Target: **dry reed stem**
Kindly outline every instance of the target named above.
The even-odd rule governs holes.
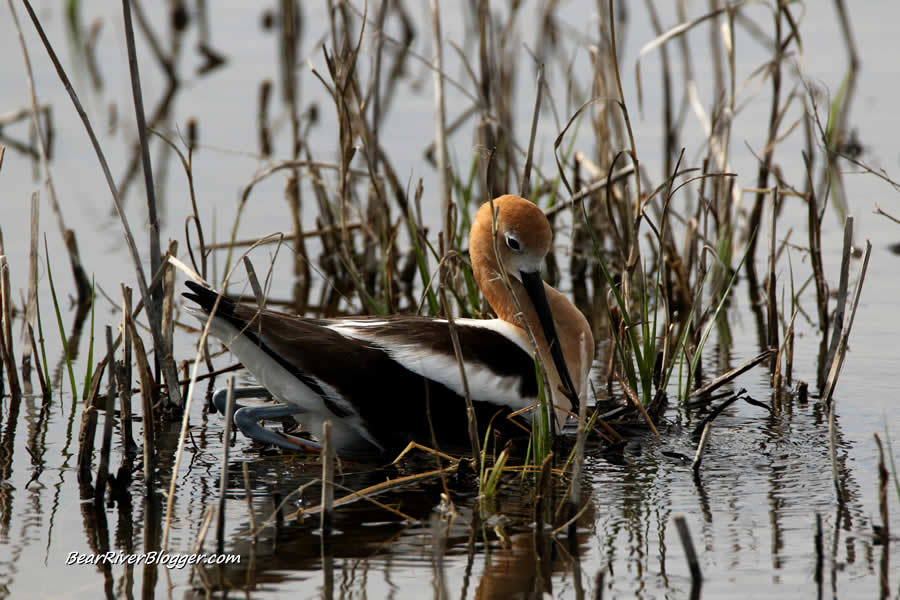
[[[703,431],[692,462],[692,470],[695,477],[699,477],[699,473],[702,461],[702,457],[708,438],[711,427],[711,421],[707,421],[703,427]]]
[[[412,450],[417,449],[433,455],[440,457],[453,463],[458,463],[459,459],[453,457],[447,454],[426,446],[420,444],[414,441],[410,441],[406,448],[389,464],[394,465],[398,463]]]
[[[208,250],[216,250],[238,248],[252,246],[265,245],[275,243],[280,243],[282,239],[271,239],[271,236],[264,236],[264,238],[252,238],[207,244],[205,247]],[[304,238],[320,237],[334,234],[340,232],[340,228],[328,226],[320,229],[303,231],[301,235]],[[351,231],[358,230],[365,225],[357,222],[347,224],[346,228]],[[282,241],[296,241],[297,238],[296,234],[285,234]]]
[[[636,167],[632,164],[613,172],[609,177],[599,178],[576,192],[571,197],[568,201],[559,203],[548,209],[545,213],[549,218],[562,211],[568,209],[575,210],[577,203],[584,199],[609,186],[618,183],[634,173]]]
[[[39,191],[33,191],[31,198],[29,248],[29,267],[27,295],[25,310],[25,319],[23,325],[23,329],[34,322],[37,310],[37,285],[39,225]],[[30,361],[31,354],[38,352],[30,336],[26,341],[23,351],[23,375],[25,370],[26,361]]]
[[[122,299],[122,309],[123,317],[119,336],[123,339],[123,357],[121,363],[119,386],[119,392],[121,411],[121,433],[124,452],[128,455],[136,451],[136,445],[133,438],[132,415],[132,394],[131,390],[132,370],[132,341],[126,315],[131,314],[132,290],[122,283],[121,287]],[[109,362],[113,363],[112,356]]]
[[[770,348],[761,353],[738,366],[720,375],[707,384],[690,392],[690,397],[698,397],[710,393],[766,360],[776,351]]]

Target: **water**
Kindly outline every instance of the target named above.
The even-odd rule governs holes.
[[[716,419],[698,485],[688,466],[670,453],[693,456],[692,420],[673,408],[661,439],[636,434],[620,458],[589,452],[584,471],[590,504],[580,519],[577,550],[560,538],[532,533],[530,512],[514,482],[500,493],[498,508],[508,521],[471,532],[474,496],[470,481],[457,481],[457,520],[431,523],[443,489],[437,480],[379,498],[422,524],[360,502],[338,511],[337,534],[323,553],[314,520],[285,522],[276,541],[269,525],[252,551],[244,535],[249,522],[240,464],[249,465],[254,513],[260,522],[271,515],[275,491],[284,497],[319,475],[312,458],[269,456],[239,436],[232,453],[226,509],[227,551],[239,554],[243,561],[222,571],[234,587],[250,589],[253,596],[428,597],[444,582],[451,597],[502,598],[541,589],[557,597],[591,596],[597,571],[604,571],[604,598],[689,597],[690,576],[671,516],[685,514],[704,570],[703,597],[809,597],[816,594],[815,515],[822,515],[825,554],[823,588],[825,597],[899,596],[896,576],[882,589],[881,572],[893,575],[900,558],[896,540],[887,550],[873,542],[872,525],[879,523],[874,433],[890,432],[894,457],[900,457],[900,412],[896,401],[898,258],[888,250],[898,237],[898,225],[871,213],[877,205],[897,216],[896,193],[888,183],[849,167],[845,179],[859,244],[870,238],[874,251],[836,396],[839,473],[849,499],[839,510],[832,484],[825,413],[815,399],[804,405],[786,394],[776,413],[739,401]],[[159,595],[198,596],[203,585],[185,569],[149,571],[143,567],[64,565],[69,552],[92,553],[105,546],[128,554],[143,551],[149,535],[160,533],[160,513],[143,503],[141,484],[132,485],[132,504],[107,508],[104,525],[80,499],[74,464],[81,410],[63,374],[58,393],[42,414],[40,398],[26,397],[13,420],[8,397],[2,400],[0,507],[0,595],[19,597],[96,596],[101,587],[114,596]],[[194,156],[194,179],[207,238],[228,237],[241,189],[264,163],[258,155],[256,113],[258,82],[266,76],[274,81],[275,159],[288,157],[287,117],[279,97],[277,37],[259,26],[264,8],[244,3],[210,11],[210,43],[228,57],[224,68],[198,76],[197,27],[186,31],[178,69],[184,81],[159,129],[175,136],[191,117],[198,120],[200,145]],[[135,281],[104,181],[84,132],[20,6],[16,5],[32,59],[39,101],[52,105],[54,130],[53,174],[67,226],[76,230],[84,263],[99,287],[117,299],[119,282]],[[104,87],[95,89],[58,4],[47,2],[37,10],[85,104],[121,187],[135,137],[121,20],[116,3],[82,2],[81,27],[103,19],[97,50]],[[864,148],[863,160],[895,178],[900,160],[895,133],[900,125],[891,99],[898,96],[895,2],[854,3],[851,20],[863,63],[849,120]],[[68,329],[73,315],[64,297],[72,292],[60,237],[31,160],[8,141],[0,181],[4,195],[2,226],[14,293],[27,287],[29,196],[34,189],[41,192],[41,219]],[[384,143],[401,179],[425,178],[427,221],[437,224],[434,171],[421,157],[434,129],[430,71],[412,59],[386,117]],[[190,552],[207,506],[217,500],[223,421],[195,402],[191,437],[179,475],[175,518],[169,544],[172,552]],[[659,174],[659,61],[656,52],[642,60],[643,116],[638,113],[632,67],[640,47],[654,36],[643,10],[635,5],[622,35],[623,82],[643,163],[651,174]],[[757,153],[764,144],[769,84],[749,77],[770,52],[743,33],[737,43],[739,94],[749,101],[736,118],[731,157],[741,185],[755,186]],[[805,54],[799,62],[811,81],[837,94],[846,64],[832,5],[816,6],[800,16]],[[164,235],[184,243],[183,220],[190,211],[183,172],[174,157],[157,144],[152,153],[163,202]],[[735,341],[730,348],[710,345],[704,362],[718,371],[737,365],[760,351],[745,288],[739,287],[729,318]],[[274,177],[255,188],[238,236],[244,238],[288,229],[282,179]],[[0,62],[0,112],[28,106],[29,98],[12,19],[0,19],[5,61]],[[334,160],[337,144],[333,108],[309,68],[300,69],[301,109],[316,101],[321,123],[310,130],[310,141],[326,160]],[[325,31],[325,5],[303,3],[305,27],[300,56],[325,73],[319,38]],[[798,319],[795,379],[814,382],[819,335],[802,314]],[[533,98],[533,70],[523,49],[516,90],[517,139],[525,140]],[[571,1],[559,9],[572,40],[596,34],[595,4]],[[163,95],[166,81],[139,33],[142,81],[149,113]],[[836,283],[842,230],[831,211],[823,221],[825,273]],[[51,364],[59,370],[61,352],[51,314],[44,257],[40,266],[41,303]],[[127,213],[143,253],[147,245],[139,172],[127,191]],[[801,136],[794,133],[777,152],[787,181],[802,181]],[[789,201],[778,233],[801,245],[806,235],[803,206]],[[770,406],[773,401],[766,374],[757,368],[732,384]],[[538,163],[550,170],[557,124],[545,113],[538,128]],[[584,98],[565,98],[558,63],[546,67],[563,122]],[[349,465],[343,484],[357,490],[385,476],[371,465]],[[704,136],[689,114],[682,141],[690,164],[696,164]],[[427,8],[409,6],[418,29],[417,52],[430,56]],[[276,263],[272,296],[288,297],[293,282],[289,260]],[[527,3],[520,24],[522,42],[532,48],[538,8]],[[445,37],[462,43],[465,19],[445,6]],[[453,164],[466,166],[473,152],[471,137],[452,137]],[[708,105],[711,88],[707,62],[694,57],[701,97]],[[147,5],[149,20],[168,48],[166,14]],[[176,333],[176,357],[193,355],[194,332]],[[119,318],[103,299],[97,304],[97,332]],[[450,86],[447,101],[451,120],[466,103],[466,96]],[[28,143],[28,127],[23,122],[3,127],[3,136]],[[808,277],[808,262],[799,250],[791,256],[797,283]],[[468,82],[456,55],[447,48],[448,74]],[[311,485],[289,510],[317,503],[318,488]],[[896,495],[890,490],[892,532],[900,530]],[[360,69],[371,70],[373,45],[365,42]],[[747,15],[768,25],[767,8],[753,6]],[[84,371],[85,333],[75,370],[79,385]],[[807,290],[802,302],[807,313],[815,315],[813,293]],[[688,38],[697,49],[706,43],[706,28]],[[575,70],[588,65],[583,49],[573,54]],[[311,228],[315,205],[307,201],[304,224]],[[176,428],[160,441],[171,454]],[[257,266],[267,264],[271,250],[256,253]],[[415,463],[388,475],[406,475],[423,465]],[[676,23],[668,8],[659,7],[664,23]],[[596,386],[604,381],[602,367],[593,374]],[[204,548],[214,548],[214,526]]]

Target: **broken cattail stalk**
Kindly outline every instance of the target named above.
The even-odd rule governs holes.
[[[847,351],[850,332],[852,327],[867,270],[868,263],[872,247],[871,243],[867,240],[862,262],[853,297],[849,306],[849,317],[842,327],[839,340],[835,349],[822,397],[823,401],[830,406],[836,383]],[[835,318],[835,328],[837,328],[839,321]]]
[[[685,556],[690,570],[692,581],[692,585],[696,586],[702,583],[702,573],[694,545],[684,515],[675,515],[673,518],[679,537],[685,552]]]
[[[854,224],[854,216],[848,216],[845,221],[839,284],[835,311],[833,318],[833,328],[825,365],[832,365],[840,339],[845,315],[849,281],[849,265],[852,252],[852,244]]]
[[[266,309],[266,298],[251,261],[248,256],[244,255],[242,259],[253,294],[260,311]]]
[[[77,461],[78,469],[78,480],[84,489],[90,486],[91,478],[91,467],[94,449],[99,408],[98,403],[99,391],[105,367],[98,366],[92,378],[90,388],[81,417],[81,421],[78,439],[79,443],[79,448]]]
[[[170,355],[174,337],[174,326],[175,322],[174,315],[175,270],[172,264],[167,261],[158,268],[163,269],[165,273],[162,283],[162,290],[157,293],[161,296],[161,332],[163,341]],[[178,245],[177,241],[171,240],[167,252],[167,256],[177,256]],[[177,369],[175,370],[176,376],[175,380],[177,383]],[[174,359],[171,359],[174,369]],[[157,355],[157,360],[161,360],[158,354]]]
[[[25,323],[28,327],[33,323],[37,312],[38,301],[37,296],[38,243],[39,239],[39,194],[36,190],[31,197],[30,225],[29,266],[27,297],[25,308]],[[37,350],[32,336],[26,338],[26,342],[23,350],[22,365],[23,381],[30,381],[30,373],[31,357]],[[46,380],[41,385],[42,393],[44,392]],[[39,372],[39,380],[43,378],[43,374]]]
[[[234,397],[234,375],[228,378],[227,389],[225,419],[223,438],[222,467],[221,467],[219,497],[217,507],[217,528],[216,537],[218,554],[224,554],[225,507],[225,499],[228,488],[228,465],[230,449],[230,443]]]

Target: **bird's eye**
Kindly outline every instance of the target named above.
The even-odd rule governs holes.
[[[507,235],[505,239],[507,245],[511,250],[516,251],[520,251],[520,243],[516,238],[511,235]]]

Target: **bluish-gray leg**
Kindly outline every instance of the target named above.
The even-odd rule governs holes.
[[[274,419],[293,416],[305,412],[302,408],[283,404],[275,404],[266,406],[243,407],[234,412],[234,422],[244,435],[256,440],[273,444],[279,447],[295,451],[301,450],[312,451],[322,450],[320,445],[309,440],[296,438],[280,434],[270,430],[259,423],[260,419]]]
[[[242,398],[271,398],[270,394],[264,387],[256,386],[235,388],[234,387],[233,394],[235,410],[242,407],[239,401]],[[227,387],[215,390],[212,397],[212,402],[216,409],[220,414],[225,415],[227,404]]]

